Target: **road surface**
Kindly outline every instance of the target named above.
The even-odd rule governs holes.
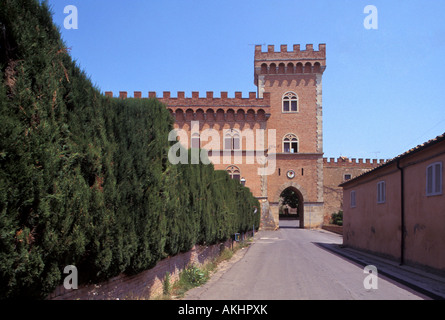
[[[281,221],[279,231],[262,231],[256,234],[254,243],[247,250],[245,254],[241,252],[242,258],[232,264],[204,286],[190,290],[185,296],[185,300],[314,300],[322,299],[355,300],[419,300],[425,297],[378,274],[377,289],[366,289],[363,282],[367,276],[364,272],[363,267],[353,263],[323,248],[320,243],[342,244],[342,236],[321,230],[311,230],[294,228],[296,221]]]

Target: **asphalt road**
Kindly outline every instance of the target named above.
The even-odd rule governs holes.
[[[256,234],[254,243],[247,250],[238,261],[234,262],[218,275],[216,280],[210,281],[204,286],[188,291],[184,300],[316,300],[320,299],[327,300],[337,299],[342,300],[417,300],[425,298],[420,294],[416,293],[409,289],[380,275],[377,280],[377,289],[365,289],[364,280],[370,274],[365,274],[362,266],[356,264],[323,248],[318,244],[325,243],[342,244],[342,236],[325,231],[301,229],[294,228],[296,221],[281,221],[279,231],[262,231]]]

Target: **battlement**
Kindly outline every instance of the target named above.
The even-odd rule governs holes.
[[[260,107],[264,108],[270,107],[270,93],[264,93],[263,98],[257,98],[256,92],[249,92],[248,97],[243,97],[242,92],[235,92],[234,97],[229,99],[228,92],[221,92],[219,98],[215,97],[213,91],[206,92],[204,97],[200,96],[200,92],[192,92],[192,97],[186,97],[184,91],[177,92],[176,98],[172,96],[170,91],[164,91],[161,98],[156,92],[150,91],[146,98],[155,98],[169,106],[174,106],[178,107],[185,106],[217,106],[222,107],[226,106],[251,107]],[[129,94],[125,91],[120,91],[118,97],[122,99],[127,99]],[[141,91],[134,91],[134,99],[143,99]],[[104,95],[108,97],[113,97],[113,92],[108,91]]]
[[[352,167],[358,167],[356,168],[365,167],[376,167],[387,162],[383,159],[361,159],[351,158],[351,159],[344,157],[340,157],[336,159],[334,158],[323,158],[323,161],[324,165],[331,166]]]
[[[311,43],[306,45],[306,50],[301,50],[300,44],[293,45],[293,51],[288,51],[287,45],[280,45],[280,51],[276,52],[274,45],[267,45],[267,51],[263,52],[261,45],[255,45],[255,83],[257,86],[257,79],[258,75],[308,74],[315,73],[323,73],[326,68],[326,44],[319,44],[318,51],[314,51],[314,47]]]
[[[290,53],[299,54],[303,52],[316,52],[318,51],[314,51],[314,47],[313,44],[306,44],[306,50],[301,50],[301,45],[299,44],[294,44],[293,47],[293,51],[288,52],[288,46],[286,45],[280,45],[280,51],[278,52],[285,53]],[[268,44],[266,53],[276,53],[274,45],[269,45]],[[318,52],[323,52],[325,57],[326,49],[326,44],[319,44],[319,48]],[[262,45],[256,45],[255,48],[255,54],[260,53],[262,53]]]
[[[295,44],[292,51],[288,51],[288,45],[280,45],[280,51],[275,51],[275,45],[267,45],[267,51],[262,51],[262,45],[255,45],[255,61],[285,60],[306,60],[310,59],[319,60],[326,60],[326,44],[319,44],[318,51],[314,50],[313,44],[307,44],[305,50],[301,50],[301,46],[299,44]]]

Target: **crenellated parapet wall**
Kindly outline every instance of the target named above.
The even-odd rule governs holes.
[[[255,60],[259,59],[267,60],[276,59],[280,60],[289,59],[319,59],[321,60],[326,59],[326,44],[319,44],[318,49],[320,50],[314,50],[313,44],[307,44],[305,50],[301,50],[301,44],[293,44],[293,50],[289,51],[287,45],[280,45],[280,51],[275,51],[275,45],[267,45],[267,51],[262,51],[262,45],[255,45]]]
[[[363,169],[376,167],[385,163],[387,161],[383,159],[369,159],[338,157],[340,158],[334,159],[336,158],[323,158],[323,165],[326,167],[339,167],[360,168],[365,168]]]
[[[178,92],[176,97],[172,97],[171,92],[167,91],[163,92],[161,97],[155,92],[150,91],[147,98],[155,98],[165,104],[177,122],[185,122],[194,120],[212,122],[212,121],[241,122],[259,121],[263,122],[268,120],[270,116],[270,93],[265,93],[262,98],[258,98],[255,92],[249,92],[248,97],[243,97],[241,92],[235,92],[234,98],[229,98],[227,92],[221,92],[219,97],[215,97],[212,91],[207,92],[203,98],[199,92],[192,92],[192,97],[186,97],[184,92]],[[122,99],[127,99],[129,94],[125,91],[120,91],[118,97]],[[134,99],[143,99],[141,91],[134,91]],[[108,91],[104,93],[108,97],[113,97],[113,92]]]
[[[243,97],[241,92],[235,92],[234,98],[228,98],[228,92],[221,92],[219,97],[214,97],[214,93],[212,91],[206,92],[205,97],[202,97],[199,92],[192,92],[192,97],[186,97],[184,92],[177,92],[177,97],[172,97],[171,92],[167,91],[163,92],[161,97],[155,92],[148,92],[148,98],[155,98],[169,106],[185,107],[198,106],[213,106],[228,107],[232,106],[253,107],[261,107],[265,108],[270,107],[270,93],[265,93],[262,98],[257,98],[256,92],[249,92],[248,97]],[[120,91],[118,97],[124,99],[128,98],[128,93],[125,91]],[[141,91],[134,91],[134,98],[139,99],[143,98]],[[108,91],[104,94],[109,97],[114,97],[113,92]]]

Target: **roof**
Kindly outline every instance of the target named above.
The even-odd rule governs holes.
[[[445,132],[435,138],[408,150],[392,159],[388,160],[384,163],[351,179],[339,185],[341,187],[342,187],[354,181],[355,181],[364,176],[367,176],[376,171],[395,163],[400,160],[412,155],[445,140]]]

